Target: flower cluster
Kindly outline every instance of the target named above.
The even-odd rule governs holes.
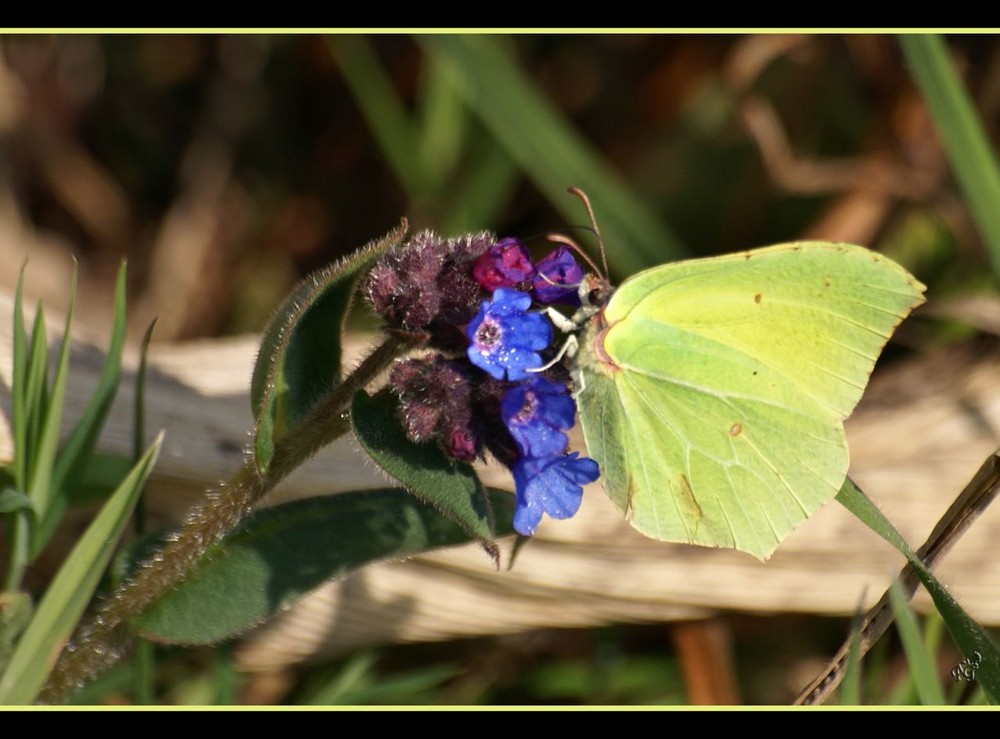
[[[501,239],[477,260],[473,274],[483,288],[492,292],[492,300],[482,302],[479,312],[467,328],[469,361],[495,378],[518,382],[505,391],[501,400],[501,418],[520,451],[512,466],[517,498],[513,527],[524,536],[533,534],[544,513],[559,520],[575,515],[582,501],[582,485],[596,480],[600,472],[594,460],[567,453],[568,438],[565,432],[575,424],[576,407],[565,383],[553,382],[537,371],[544,365],[541,353],[552,341],[552,326],[542,314],[530,311],[533,300],[541,303],[578,302],[577,287],[584,274],[568,249],[562,247],[533,265],[523,244],[515,239]],[[529,286],[531,293],[515,288]]]
[[[559,520],[576,514],[582,499],[582,486],[597,479],[599,472],[596,461],[568,451],[567,431],[575,424],[576,407],[567,387],[568,376],[561,367],[542,370],[553,338],[553,326],[543,313],[531,310],[533,303],[579,305],[578,288],[585,275],[569,250],[562,246],[535,264],[521,240],[480,234],[459,239],[443,239],[429,231],[416,235],[408,244],[384,257],[370,274],[365,289],[370,303],[392,328],[421,338],[439,352],[398,362],[389,380],[400,400],[402,418],[409,438],[417,443],[436,439],[450,456],[467,462],[483,455],[486,450],[512,470],[516,488],[515,529],[526,536],[534,533],[544,513]]]

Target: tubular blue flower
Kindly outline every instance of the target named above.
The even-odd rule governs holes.
[[[515,238],[502,238],[493,245],[474,262],[472,270],[473,277],[485,290],[492,292],[501,287],[512,287],[531,280],[536,276],[536,269],[532,262],[528,250],[520,240]]]
[[[537,273],[532,282],[535,299],[544,304],[555,303],[580,306],[578,288],[584,277],[584,271],[575,260],[571,251],[565,247],[560,247],[536,263]]]
[[[539,375],[534,375],[526,381],[509,389],[501,399],[501,417],[524,457],[544,457],[562,454],[567,448],[568,438],[563,431],[572,428],[575,422],[576,406],[565,385],[552,382]]]
[[[544,513],[555,519],[565,519],[574,515],[579,509],[582,499],[582,485],[596,480],[600,474],[597,462],[589,458],[578,458],[578,452],[572,454],[538,458],[525,457],[518,460],[512,469],[516,488],[516,504],[513,522],[515,530],[526,536],[533,535]]]
[[[529,312],[531,297],[526,293],[506,288],[499,288],[495,292],[491,301],[483,301],[478,313],[468,326],[467,333],[470,343],[467,353],[471,362],[497,379],[516,381],[526,379],[529,375],[528,370],[540,368],[543,363],[539,352],[548,346],[552,338],[552,326],[542,314]]]

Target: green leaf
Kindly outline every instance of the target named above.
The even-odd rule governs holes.
[[[138,632],[149,639],[173,643],[208,644],[232,637],[253,626],[329,579],[340,577],[364,565],[383,559],[399,559],[429,550],[468,542],[471,537],[460,527],[400,489],[383,489],[311,498],[260,510],[232,533],[213,546],[178,586],[154,603],[132,623]],[[514,497],[504,491],[490,491],[492,505],[510,521]],[[136,553],[131,562],[142,560],[142,553]]]
[[[916,686],[922,705],[943,705],[947,703],[936,674],[936,668],[933,657],[926,649],[915,615],[909,606],[908,599],[898,581],[894,580],[890,586],[891,603],[897,627],[907,660],[911,678]]]
[[[256,423],[254,445],[257,470],[262,474],[269,468],[276,443],[294,423],[303,417],[341,381],[341,331],[359,274],[386,252],[400,244],[408,230],[405,218],[399,226],[384,237],[370,243],[346,258],[317,272],[303,280],[281,305],[264,333],[251,381],[251,400]]]
[[[517,66],[502,37],[464,34],[444,35],[418,35],[417,40],[432,59],[449,73],[469,106],[478,116],[481,122],[508,151],[553,205],[572,223],[580,218],[579,204],[566,197],[567,186],[574,185],[587,192],[598,211],[607,243],[620,245],[619,266],[626,274],[683,255],[684,249],[676,235],[629,188],[622,179],[579,134],[539,91]]]
[[[904,555],[916,576],[928,591],[954,640],[967,659],[978,662],[977,679],[992,704],[1000,704],[1000,652],[985,629],[967,614],[927,568],[892,525],[864,493],[848,477],[836,499],[856,517]]]
[[[974,219],[990,253],[995,276],[1000,276],[1000,172],[994,147],[986,133],[971,99],[949,58],[947,45],[940,35],[904,34],[899,36],[899,42],[915,80],[919,86],[943,143],[948,158]]]
[[[113,308],[114,317],[111,338],[100,378],[87,406],[60,451],[54,465],[50,484],[55,494],[44,514],[37,537],[33,541],[32,556],[36,556],[47,543],[57,528],[67,507],[73,499],[77,485],[86,479],[85,468],[92,468],[92,458],[95,447],[117,391],[121,373],[121,357],[126,334],[126,268],[123,262],[117,276]],[[67,338],[69,335],[69,325],[67,321]]]
[[[494,523],[488,497],[477,475],[471,466],[448,457],[437,443],[416,444],[408,439],[398,412],[398,400],[386,390],[372,398],[362,391],[354,396],[351,413],[353,429],[361,445],[377,465],[412,493],[436,508],[486,544],[493,541]]]
[[[82,535],[49,585],[30,623],[23,633],[7,666],[0,678],[0,704],[28,704],[34,700],[53,666],[59,653],[88,604],[111,557],[145,481],[157,458],[162,440],[162,434],[146,452]]]

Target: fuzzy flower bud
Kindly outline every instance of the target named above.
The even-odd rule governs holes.
[[[412,334],[426,334],[428,343],[443,349],[458,350],[466,344],[461,328],[475,316],[482,296],[481,288],[472,275],[471,264],[495,242],[494,236],[485,232],[446,240],[429,230],[417,234],[405,244],[385,255],[372,269],[365,285],[365,293],[374,310],[393,328]]]
[[[420,443],[437,439],[451,456],[464,461],[472,461],[477,456],[479,441],[473,427],[472,384],[457,362],[436,355],[429,357],[409,359],[397,363],[390,374],[390,385],[400,399],[400,411],[409,440]]]

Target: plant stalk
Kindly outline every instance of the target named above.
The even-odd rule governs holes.
[[[271,463],[263,475],[258,473],[255,459],[248,455],[242,467],[218,489],[210,491],[203,502],[194,509],[179,532],[148,560],[99,607],[96,613],[83,623],[60,657],[39,699],[43,703],[62,703],[85,682],[115,663],[127,650],[128,635],[125,626],[183,578],[211,546],[239,525],[266,493],[323,447],[345,434],[351,428],[347,409],[354,394],[368,384],[413,343],[402,337],[390,336],[367,356],[358,367],[313,408],[311,412],[277,441]]]

